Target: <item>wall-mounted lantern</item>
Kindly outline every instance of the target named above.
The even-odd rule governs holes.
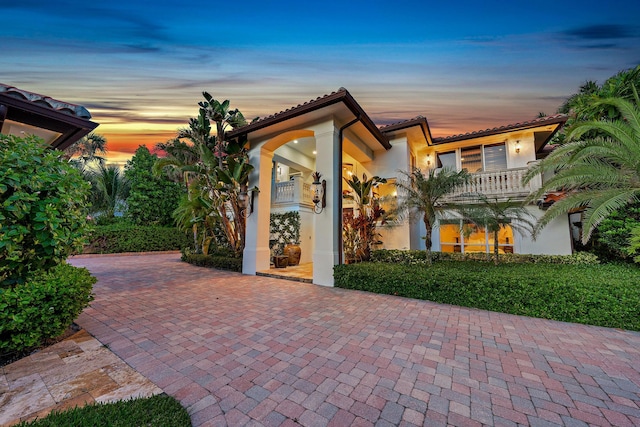
[[[259,188],[255,187],[249,190],[246,185],[243,185],[238,195],[237,199],[241,214],[246,217],[248,217],[253,213],[253,209],[255,193],[259,192]]]
[[[314,204],[314,212],[318,214],[321,213],[326,206],[326,180],[320,181],[322,174],[316,171],[312,175],[314,180],[311,185],[311,189],[313,196],[312,200]]]
[[[520,152],[520,140],[516,140],[515,145],[515,152],[518,153]]]

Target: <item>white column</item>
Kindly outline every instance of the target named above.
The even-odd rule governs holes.
[[[269,231],[271,202],[271,188],[272,178],[271,173],[273,152],[255,147],[249,151],[249,161],[255,167],[250,176],[249,187],[258,186],[260,192],[254,196],[253,213],[247,218],[246,227],[246,240],[243,255],[243,274],[255,275],[256,271],[268,270],[270,266]]]
[[[314,241],[313,264],[313,283],[318,285],[333,286],[334,282],[333,275],[333,266],[338,263],[339,238],[341,238],[340,219],[337,209],[339,201],[339,181],[341,173],[339,138],[339,132],[332,121],[319,125],[315,135],[316,143],[316,170],[322,174],[322,179],[326,179],[326,207],[321,213],[314,215]]]

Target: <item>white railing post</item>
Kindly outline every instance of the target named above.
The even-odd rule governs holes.
[[[293,186],[292,201],[296,203],[300,203],[302,201],[303,193],[303,181],[301,176],[294,176],[293,179]]]

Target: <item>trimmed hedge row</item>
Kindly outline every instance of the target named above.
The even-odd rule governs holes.
[[[73,322],[84,308],[93,300],[92,287],[96,280],[86,268],[79,268],[66,264],[61,264],[46,272],[35,275],[26,283],[17,285],[11,288],[0,288],[0,354],[8,354],[21,351],[41,344],[44,340],[57,337]]]
[[[107,225],[100,225],[94,226],[89,238],[90,244],[84,249],[83,253],[113,253],[159,251],[180,250],[189,246],[191,242],[188,236],[174,227],[148,226],[141,226],[122,221]]]
[[[500,263],[533,263],[582,265],[588,265],[599,264],[598,257],[594,254],[586,252],[579,252],[571,255],[544,255],[522,254],[500,254],[499,259]],[[397,263],[411,265],[415,265],[426,264],[426,252],[423,250],[377,250],[372,252],[371,262],[376,262]],[[493,262],[492,254],[478,253],[431,252],[432,262],[445,261],[488,261]]]
[[[460,262],[451,261],[435,263],[431,266],[414,265],[410,266],[391,263],[365,263],[334,266],[334,280],[337,287],[394,295],[499,312],[571,322],[633,330],[640,330],[640,269],[632,265],[583,265],[515,264],[494,266],[487,263],[470,261]]]
[[[181,260],[197,266],[227,270],[238,272],[242,272],[242,258],[236,258],[229,256],[217,255],[192,254],[183,251]]]

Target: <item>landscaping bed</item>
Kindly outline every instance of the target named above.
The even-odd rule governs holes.
[[[336,287],[400,296],[512,314],[640,331],[640,269],[633,265],[596,264],[582,265],[539,263],[502,264],[495,266],[488,262],[472,261],[439,261],[430,266],[423,264],[402,264],[386,262],[352,264],[334,266],[334,278]]]

